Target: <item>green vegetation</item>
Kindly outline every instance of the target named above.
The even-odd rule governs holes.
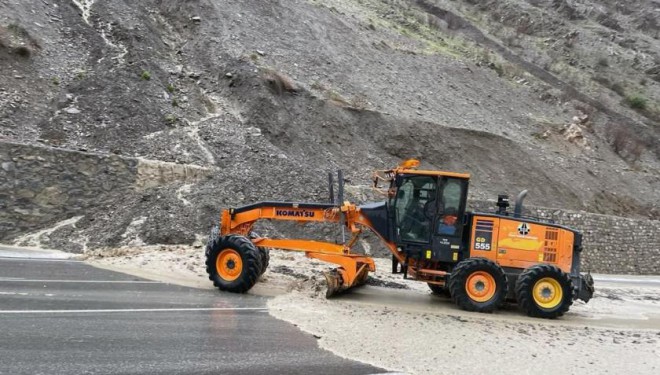
[[[633,95],[627,96],[625,100],[626,102],[631,108],[636,109],[643,110],[647,109],[648,103],[648,101],[646,97],[636,94],[638,95]]]
[[[142,80],[150,80],[151,78],[151,73],[149,71],[143,70],[140,77],[141,77]]]
[[[19,36],[25,36],[26,34],[26,32],[22,27],[15,23],[9,23],[11,24],[7,25],[7,30],[11,31],[14,35]]]
[[[169,83],[166,88],[169,93],[173,93],[175,90],[175,88],[173,84],[171,83]]]
[[[179,105],[179,103],[177,99],[175,98],[173,98],[171,102],[171,105],[174,107],[178,107]]]
[[[165,122],[169,125],[172,125],[177,122],[178,119],[177,118],[175,115],[170,113],[171,114],[166,114],[164,118]]]
[[[60,84],[60,80],[59,77],[53,77],[52,79],[52,83],[57,86],[61,85]]]
[[[86,71],[85,70],[81,70],[77,72],[76,77],[78,80],[82,80],[85,79],[86,75]]]

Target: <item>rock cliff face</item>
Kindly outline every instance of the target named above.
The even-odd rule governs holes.
[[[657,32],[657,3],[649,0],[623,4],[611,1],[473,1],[299,0],[259,2],[195,0],[97,1],[0,0],[0,182],[3,207],[13,214],[3,216],[1,241],[13,241],[23,235],[46,230],[42,245],[80,249],[141,241],[149,243],[187,243],[210,227],[220,208],[261,200],[325,200],[325,172],[339,168],[346,170],[349,185],[367,185],[370,170],[389,167],[408,156],[422,158],[425,167],[470,172],[472,197],[478,199],[530,189],[530,204],[637,218],[659,218],[660,195],[658,101],[660,83],[655,79],[660,50]]]

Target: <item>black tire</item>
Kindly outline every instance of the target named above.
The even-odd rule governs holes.
[[[528,268],[521,273],[516,282],[516,296],[519,308],[529,316],[549,319],[553,319],[561,316],[568,311],[573,301],[573,288],[570,276],[555,266],[546,264],[540,264]],[[542,306],[534,299],[534,289],[539,280],[549,278],[556,280],[562,292],[561,300],[552,308]]]
[[[217,237],[209,241],[206,251],[206,268],[209,278],[218,289],[225,291],[236,293],[244,293],[251,289],[257,281],[262,271],[262,265],[260,252],[254,244],[246,237],[235,235],[228,235],[230,236]],[[224,251],[229,249],[234,250],[240,257],[242,267],[239,275],[234,280],[229,280],[222,277],[217,270],[216,261],[219,255]]]
[[[451,295],[449,290],[445,284],[445,286],[441,286],[436,284],[427,283],[427,284],[431,290],[432,294],[440,296],[450,297]]]
[[[219,225],[218,227],[217,225],[212,228],[211,233],[209,236],[205,250],[205,255],[208,257],[210,249],[212,246],[213,241],[219,237]]]
[[[492,312],[498,308],[504,303],[508,290],[508,285],[506,276],[502,268],[493,261],[483,258],[471,258],[459,262],[450,275],[448,286],[453,301],[461,308],[468,311],[472,311],[488,313]],[[470,295],[467,289],[467,284],[469,277],[477,272],[486,273],[490,275],[494,281],[495,287],[493,294],[488,300],[480,301],[473,299]]]
[[[261,269],[260,275],[262,275],[266,271],[269,264],[270,257],[269,253],[270,249],[265,247],[259,247],[257,248],[260,254],[262,266],[262,271]]]

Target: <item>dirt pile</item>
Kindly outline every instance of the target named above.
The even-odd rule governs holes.
[[[5,72],[0,78],[0,139],[203,166],[214,170],[212,178],[193,184],[171,184],[117,197],[113,206],[86,210],[74,226],[59,226],[42,242],[74,236],[82,242],[72,250],[130,243],[137,238],[144,243],[189,243],[212,226],[219,208],[263,200],[325,200],[325,172],[345,168],[349,185],[366,186],[370,170],[394,166],[401,158],[421,157],[426,167],[472,172],[472,197],[483,198],[530,189],[530,204],[610,213],[620,212],[615,203],[599,204],[604,193],[615,194],[629,216],[650,216],[660,199],[658,158],[652,146],[658,143],[658,127],[653,124],[659,82],[647,78],[640,100],[626,101],[583,84],[582,77],[562,73],[579,69],[561,59],[546,74],[562,78],[549,83],[530,72],[532,67],[543,67],[544,56],[564,56],[568,39],[558,37],[577,30],[576,52],[605,37],[581,24],[582,8],[568,11],[570,4],[553,8],[545,2],[523,3],[531,25],[519,38],[523,48],[505,44],[507,54],[491,48],[465,27],[473,24],[497,43],[518,14],[518,8],[498,2],[428,2],[436,8],[433,12],[419,2],[368,0],[358,2],[342,0],[261,2],[257,5],[240,1],[81,1],[59,3],[0,0],[0,65]],[[659,50],[652,33],[654,19],[635,15],[620,23],[614,43],[619,57],[608,59],[607,75],[640,82]],[[562,79],[610,109],[606,112],[571,96]],[[561,19],[557,25],[536,22],[541,10]],[[642,31],[642,35],[632,47],[618,39]],[[627,55],[633,49],[641,62],[633,69]],[[13,52],[17,45],[32,48],[28,57]],[[617,123],[614,112],[632,121],[634,127]],[[579,131],[570,127],[575,116],[582,118]],[[508,54],[524,59],[529,64],[513,61]],[[642,87],[632,83],[626,94]]]

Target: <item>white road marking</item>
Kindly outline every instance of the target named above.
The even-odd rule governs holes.
[[[0,252],[0,261],[16,261],[39,262],[62,262],[79,263],[83,263],[83,261],[75,260],[64,259],[32,258],[27,258],[23,256],[25,255],[15,257],[13,256],[4,256],[7,255],[3,252]]]
[[[98,283],[131,284],[162,284],[161,282],[155,281],[147,281],[115,280],[44,280],[28,280],[24,279],[2,278],[0,276],[0,282],[4,281],[7,282],[18,282],[41,283],[49,283],[47,282],[56,283]]]
[[[0,310],[0,314],[58,314],[81,313],[114,313],[137,312],[183,312],[206,311],[267,311],[267,308],[256,308],[247,307],[243,308],[164,308],[130,309],[101,309],[79,310]]]
[[[601,282],[605,283],[609,282],[613,283],[632,284],[656,284],[660,285],[660,279],[657,278],[657,276],[650,276],[647,278],[627,278],[605,277],[594,277],[594,282]]]

